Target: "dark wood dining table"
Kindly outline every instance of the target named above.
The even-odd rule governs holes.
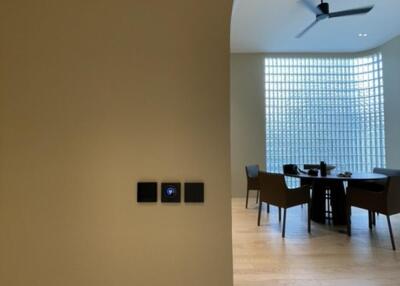
[[[306,174],[300,173],[298,174],[284,174],[285,176],[297,178],[301,179],[301,184],[309,184],[312,190],[311,209],[311,219],[316,222],[321,223],[326,223],[326,200],[325,193],[328,188],[330,190],[332,214],[333,225],[343,225],[347,224],[345,183],[372,181],[386,180],[387,176],[375,173],[353,173],[351,177],[344,177],[334,173],[324,176],[319,175],[317,176],[313,176]]]

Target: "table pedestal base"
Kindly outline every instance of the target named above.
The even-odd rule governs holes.
[[[343,225],[347,224],[346,215],[346,202],[345,189],[342,181],[338,181],[319,180],[317,181],[313,181],[312,186],[312,194],[311,215],[311,219],[316,222],[321,223],[325,223],[326,219],[326,202],[325,193],[326,189],[330,189],[331,197],[332,219],[334,225]]]

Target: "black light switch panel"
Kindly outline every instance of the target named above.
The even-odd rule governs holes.
[[[181,200],[181,192],[180,187],[181,189],[181,184],[179,183],[162,183],[161,186],[161,201],[164,203],[179,203]]]
[[[157,202],[157,183],[155,182],[138,182],[137,185],[137,202],[143,203],[146,202]]]
[[[204,201],[204,183],[200,183],[190,182],[184,184],[185,188],[184,201],[187,203],[203,203]]]

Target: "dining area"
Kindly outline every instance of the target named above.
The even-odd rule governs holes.
[[[335,166],[330,166],[323,162],[319,164],[304,164],[301,168],[293,164],[282,166],[282,172],[277,173],[262,171],[257,164],[245,166],[247,185],[245,209],[249,208],[249,195],[254,192],[257,209],[257,227],[262,226],[265,219],[263,212],[268,216],[274,207],[278,213],[277,217],[283,239],[287,233],[287,215],[293,207],[298,207],[306,218],[302,223],[306,226],[305,230],[312,238],[312,231],[314,227],[332,229],[337,233],[351,237],[354,231],[358,231],[359,224],[356,230],[352,230],[358,221],[351,219],[355,209],[360,216],[364,215],[369,223],[365,227],[371,231],[371,238],[373,235],[372,231],[377,229],[377,218],[380,217],[379,224],[386,224],[387,237],[393,251],[396,250],[395,234],[390,217],[400,213],[400,170],[384,168],[375,168],[370,172],[335,172]],[[380,230],[383,231],[383,225],[379,225]],[[296,224],[296,220],[289,223]]]

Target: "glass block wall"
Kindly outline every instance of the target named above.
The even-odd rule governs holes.
[[[318,164],[321,160],[336,166],[336,171],[370,171],[375,167],[385,167],[384,100],[382,55],[378,53],[367,56],[355,58],[317,58],[269,57],[265,59],[266,139],[266,164],[268,172],[282,172],[282,164],[297,164],[302,167],[303,163]]]

